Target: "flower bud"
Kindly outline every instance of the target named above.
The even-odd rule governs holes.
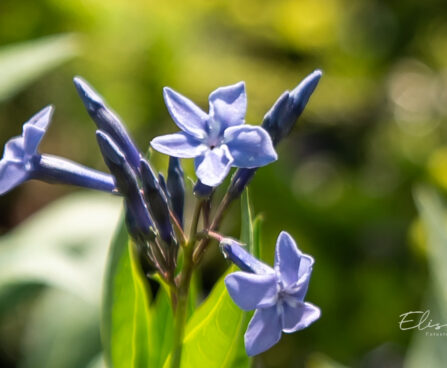
[[[133,170],[137,171],[139,166],[140,156],[140,152],[130,137],[124,126],[115,113],[109,108],[105,104],[102,98],[86,81],[79,77],[74,77],[74,84],[89,114],[99,129],[111,137],[120,150],[125,156],[129,164]]]
[[[170,157],[169,162],[167,183],[167,187],[169,194],[170,199],[171,207],[181,226],[183,227],[183,220],[184,202],[185,190],[184,175],[180,160],[180,159],[174,157]]]

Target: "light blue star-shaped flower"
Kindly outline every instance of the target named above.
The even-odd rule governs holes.
[[[224,254],[245,271],[235,272],[225,277],[226,287],[233,301],[243,310],[257,309],[248,326],[245,336],[245,345],[247,354],[251,356],[259,354],[269,349],[280,340],[282,332],[291,333],[305,328],[320,317],[320,309],[304,300],[308,287],[314,261],[312,257],[301,252],[297,247],[292,237],[286,232],[281,232],[277,240],[274,268],[267,266],[242,249],[238,243],[228,239],[221,242],[221,246]]]
[[[151,141],[151,146],[156,150],[174,157],[185,158],[195,158],[195,168],[197,176],[203,184],[214,187],[222,182],[232,167],[250,168],[264,166],[276,160],[277,156],[269,135],[262,127],[245,125],[246,101],[245,85],[242,81],[233,85],[218,88],[209,95],[209,113],[207,114],[191,101],[168,87],[164,88],[164,99],[171,116],[182,132],[157,137]]]

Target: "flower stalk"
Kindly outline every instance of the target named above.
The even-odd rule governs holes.
[[[201,212],[204,202],[201,200],[197,200],[191,225],[190,234],[190,238],[184,248],[184,263],[182,271],[180,275],[175,301],[174,318],[174,340],[171,364],[171,368],[176,368],[180,367],[182,349],[186,320],[186,315],[189,295],[190,285],[194,269],[193,255],[197,234],[197,230]],[[174,307],[174,300],[171,301]]]

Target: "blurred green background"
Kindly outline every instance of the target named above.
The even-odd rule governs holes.
[[[207,109],[207,95],[217,87],[245,80],[248,94],[247,122],[257,124],[283,90],[294,88],[303,77],[318,67],[325,73],[297,127],[279,147],[280,161],[259,171],[250,187],[256,213],[264,214],[263,237],[265,261],[272,262],[275,239],[282,229],[290,231],[302,249],[317,259],[307,299],[322,308],[322,318],[308,330],[283,337],[282,342],[255,361],[258,367],[399,367],[414,364],[409,357],[418,346],[411,332],[398,329],[399,314],[430,306],[431,270],[427,249],[427,224],[420,220],[412,194],[417,183],[428,183],[444,196],[447,189],[447,7],[444,0],[417,1],[341,0],[168,0],[164,1],[122,0],[0,0],[0,147],[12,136],[20,134],[22,123],[48,103],[57,106],[52,125],[41,146],[41,151],[62,156],[105,171],[95,139],[94,128],[72,84],[72,77],[79,74],[91,82],[123,119],[139,146],[145,151],[152,137],[177,130],[164,107],[161,87],[169,85]],[[66,220],[58,228],[73,236],[50,237],[63,257],[74,269],[66,284],[79,284],[80,293],[68,292],[37,272],[27,272],[10,281],[8,272],[0,270],[0,367],[83,367],[97,362],[93,359],[100,350],[97,322],[102,259],[119,211],[119,201],[78,191],[78,208],[65,207]],[[70,194],[74,189],[30,181],[0,199],[0,255],[0,263],[6,266],[29,256],[32,264],[39,262],[41,238],[52,231],[54,217],[38,210],[60,197]],[[202,271],[203,286],[208,289],[226,265],[216,252],[207,258]],[[85,215],[73,216],[71,211],[81,211],[80,204],[90,203],[99,230],[85,229]],[[84,272],[76,280],[76,266],[97,268],[89,280]],[[154,153],[153,161],[160,170],[166,170],[166,158]],[[238,234],[237,218],[226,222],[227,233]],[[67,346],[78,353],[72,363],[59,363],[68,355]],[[42,262],[55,253],[54,248],[42,246]],[[72,305],[71,298],[84,305],[74,308],[75,319],[63,305]],[[77,320],[80,310],[89,312],[86,318]],[[191,163],[186,163],[188,174],[194,178]],[[51,332],[54,324],[59,326],[59,335]],[[431,339],[442,344],[446,336]],[[66,275],[63,266],[55,275]],[[68,337],[55,344],[56,336]],[[38,226],[31,222],[43,217]],[[432,192],[436,203],[442,200]],[[18,247],[23,254],[13,255]]]

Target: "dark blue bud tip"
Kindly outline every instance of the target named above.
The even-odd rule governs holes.
[[[296,102],[300,102],[305,105],[318,84],[323,74],[321,70],[317,69],[306,77],[290,94]]]
[[[118,147],[108,135],[97,129],[96,134],[98,144],[105,158],[110,161],[117,165],[119,165],[125,161],[125,157]]]
[[[93,110],[104,105],[104,103],[101,97],[82,77],[76,76],[73,80],[74,83],[79,95],[88,109]]]
[[[200,198],[205,199],[210,197],[214,190],[214,187],[209,186],[204,184],[199,180],[198,180],[195,185],[193,191],[194,195],[198,198]]]

